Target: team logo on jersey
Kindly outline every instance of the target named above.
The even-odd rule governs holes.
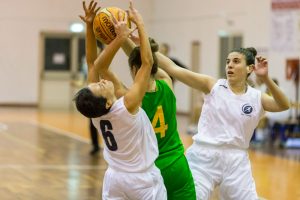
[[[242,107],[242,112],[247,115],[250,115],[252,113],[253,109],[253,107],[252,106],[248,104],[244,104]]]

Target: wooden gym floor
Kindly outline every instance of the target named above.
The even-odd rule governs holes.
[[[101,191],[103,175],[107,166],[102,156],[102,152],[95,156],[90,156],[89,153],[91,146],[89,143],[88,120],[83,117],[74,111],[62,110],[63,111],[54,110],[50,111],[33,108],[11,107],[0,107],[0,200],[7,200],[97,200],[101,199]],[[258,193],[260,197],[270,200],[300,200],[300,160],[271,155],[258,150],[249,150],[252,167]],[[188,124],[188,117],[179,115],[178,118],[179,128],[183,142],[186,148],[191,144],[191,136],[186,135],[185,131]],[[300,149],[291,150],[296,155],[300,155]]]

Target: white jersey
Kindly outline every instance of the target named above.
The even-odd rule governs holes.
[[[259,121],[264,112],[261,102],[261,92],[247,85],[247,90],[245,94],[239,95],[234,94],[231,90],[226,79],[219,79],[213,87],[209,94],[205,95],[201,115],[198,124],[198,133],[193,138],[197,143],[204,144],[221,146],[236,147],[243,149],[247,149],[249,146],[250,140]]]
[[[128,111],[124,104],[124,97],[117,100],[112,106],[108,114],[97,118],[92,119],[94,125],[102,136],[105,144],[104,151],[104,157],[110,168],[111,168],[117,171],[128,172],[141,172],[146,170],[153,166],[155,161],[158,156],[158,146],[156,137],[152,126],[146,114],[142,108],[134,115],[128,112]]]

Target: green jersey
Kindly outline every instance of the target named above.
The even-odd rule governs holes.
[[[156,92],[147,92],[144,97],[142,103],[142,107],[145,111],[151,122],[155,132],[157,138],[159,150],[159,156],[156,160],[155,163],[158,168],[162,170],[169,166],[184,154],[184,147],[182,143],[177,129],[176,110],[176,100],[175,96],[173,92],[164,80],[156,80]]]

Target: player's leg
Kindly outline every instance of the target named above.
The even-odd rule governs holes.
[[[193,178],[188,164],[186,158],[184,154],[180,157],[171,165],[168,168],[161,170],[166,188],[167,189],[168,199],[173,200],[195,200],[196,198],[195,187]]]
[[[109,168],[108,168],[105,173],[103,181],[102,194],[102,200],[123,200],[127,199],[125,193],[123,192],[122,185],[122,176],[120,177],[118,173],[113,170]]]
[[[98,136],[98,132],[96,128],[94,126],[90,118],[89,121],[89,127],[90,135],[92,143],[92,150],[90,152],[91,155],[93,155],[99,152],[100,148],[99,145]]]
[[[194,180],[197,200],[209,200],[211,197],[216,184],[220,181],[221,173],[221,169],[220,158],[218,155],[217,151],[210,148],[200,148],[197,144],[193,144],[187,151],[186,157],[188,161]]]
[[[166,187],[165,187],[163,178],[160,171],[156,166],[155,168],[151,173],[152,178],[154,181],[154,194],[155,198],[152,198],[152,199],[159,200],[161,199],[164,200],[164,199],[167,200],[167,194]],[[151,199],[151,198],[149,198],[149,200]]]
[[[239,199],[248,200],[257,200],[258,198],[256,191],[255,183],[252,174],[251,166],[247,151],[240,151],[236,152],[234,149],[234,152],[227,152],[223,154],[226,160],[226,170],[224,170],[224,174],[222,183],[220,185],[220,195],[222,200],[241,200]]]
[[[159,169],[155,166],[154,166],[146,172],[140,173],[128,173],[128,174],[124,180],[123,186],[124,186],[126,192],[126,196],[130,199],[134,199],[153,200],[166,200],[167,198],[167,194],[165,186]]]

